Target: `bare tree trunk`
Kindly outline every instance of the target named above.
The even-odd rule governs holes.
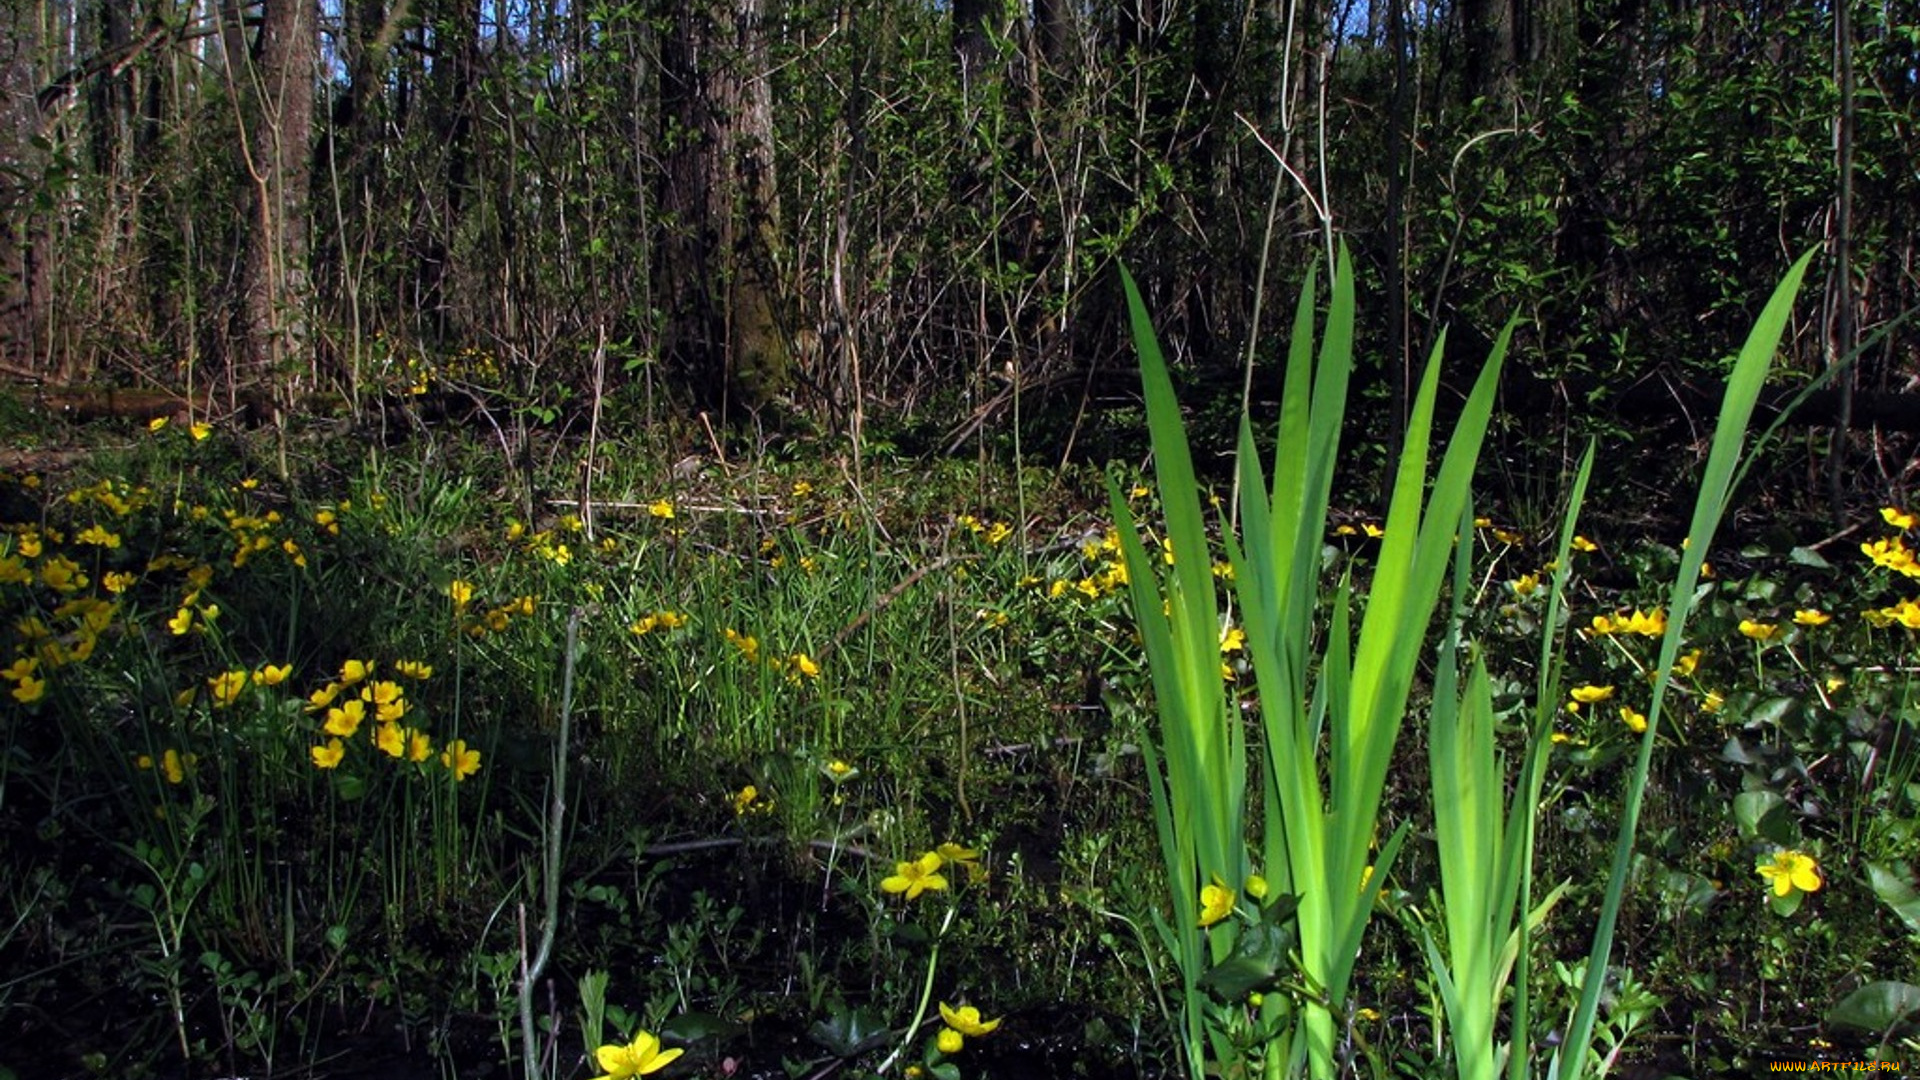
[[[1462,0],[1457,9],[1465,44],[1465,88],[1468,99],[1484,98],[1500,104],[1510,102],[1513,96],[1520,53],[1516,33],[1516,10],[1523,0]]]
[[[5,33],[0,33],[0,359],[13,371],[47,374],[41,366],[48,349],[45,339],[49,295],[46,268],[45,215],[28,212],[36,193],[32,178],[43,174],[46,156],[30,142],[38,134],[39,112],[36,103],[39,32],[36,13],[27,3],[4,7]]]
[[[289,365],[306,360],[310,295],[307,208],[310,194],[312,113],[317,45],[317,6],[310,0],[264,0],[260,30],[245,61],[229,52],[229,74],[237,88],[242,112],[242,182],[247,188],[248,219],[242,275],[239,347],[228,374],[232,385],[291,374]],[[244,35],[244,28],[229,26],[229,46]],[[238,21],[239,9],[229,7],[229,21]]]
[[[712,397],[757,411],[784,395],[792,379],[792,349],[776,267],[781,238],[772,142],[772,105],[761,0],[705,0],[680,6],[662,48],[665,110],[676,136],[666,159],[662,208],[666,218],[658,293],[666,303],[665,354]]]

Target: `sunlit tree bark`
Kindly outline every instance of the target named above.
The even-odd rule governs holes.
[[[317,8],[312,0],[264,0],[258,33],[242,57],[229,52],[228,69],[242,113],[240,159],[249,215],[245,234],[239,341],[228,376],[235,385],[291,373],[288,364],[305,364],[310,313],[308,218],[311,172],[311,132],[317,44]],[[227,9],[226,37],[230,45],[245,35],[237,5]]]
[[[768,77],[762,0],[704,0],[678,6],[662,47],[663,96],[668,124],[662,208],[666,218],[657,291],[667,304],[664,351],[672,364],[693,375],[699,395],[757,411],[784,394],[792,377],[791,349],[776,265],[781,243],[779,201],[775,184],[771,87]]]

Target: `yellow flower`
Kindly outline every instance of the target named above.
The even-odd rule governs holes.
[[[211,432],[211,426],[203,422],[196,422],[190,425],[189,432],[194,441],[203,441],[208,438]]]
[[[349,659],[343,663],[339,680],[343,686],[351,686],[367,678],[373,674],[376,666],[374,662],[355,659]]]
[[[1823,882],[1816,861],[1813,857],[1797,850],[1777,849],[1769,860],[1757,864],[1756,869],[1777,897],[1786,897],[1796,891],[1810,893],[1821,889]]]
[[[750,635],[743,635],[730,628],[726,628],[723,633],[727,641],[735,647],[747,662],[752,662],[758,659],[759,644],[756,638]]]
[[[981,852],[952,842],[946,842],[939,845],[934,851],[946,862],[961,867],[967,874],[969,881],[979,881],[985,876],[986,872],[979,862]]]
[[[194,764],[196,759],[194,755],[181,755],[176,749],[169,749],[164,752],[162,759],[162,770],[168,783],[174,785],[178,785],[184,782],[187,768]]]
[[[629,1045],[607,1045],[599,1047],[595,1052],[596,1061],[606,1072],[594,1080],[627,1080],[632,1077],[648,1075],[658,1071],[682,1055],[685,1051],[680,1048],[662,1050],[658,1037],[640,1030]]]
[[[1636,734],[1642,734],[1647,730],[1648,724],[1647,717],[1628,706],[1621,706],[1619,712],[1621,719],[1630,730]]]
[[[959,1053],[964,1045],[964,1038],[961,1032],[950,1027],[943,1027],[936,1037],[936,1046],[942,1054],[951,1055]]]
[[[431,738],[427,733],[412,729],[407,729],[407,738],[408,744],[406,757],[409,762],[424,762],[431,756],[432,750]]]
[[[232,705],[246,686],[249,676],[245,670],[231,670],[209,679],[214,705],[218,707],[226,707]]]
[[[313,768],[318,769],[334,769],[348,753],[348,748],[337,738],[331,738],[322,746],[313,747]]]
[[[820,669],[817,663],[804,653],[796,653],[791,656],[789,661],[793,670],[810,679],[816,679],[820,673]]]
[[[75,543],[113,549],[120,548],[122,542],[120,536],[102,528],[96,525],[91,525],[75,536]]]
[[[1817,627],[1825,624],[1831,620],[1831,615],[1817,609],[1800,609],[1795,612],[1794,622],[1802,626]]]
[[[330,682],[325,686],[312,692],[308,699],[309,703],[305,709],[309,712],[315,712],[326,708],[331,705],[343,687],[337,682]]]
[[[264,686],[271,687],[279,685],[285,681],[291,674],[291,664],[275,665],[268,664],[255,672],[253,677],[255,682]]]
[[[406,750],[406,739],[405,734],[398,723],[382,723],[375,728],[374,741],[376,748],[394,758],[401,758]]]
[[[977,1038],[990,1034],[1000,1026],[1002,1019],[983,1020],[977,1008],[970,1005],[962,1006],[957,1009],[942,1001],[938,1006],[942,1019],[951,1028],[964,1036]]]
[[[457,578],[448,585],[448,594],[454,604],[457,611],[463,611],[471,603],[474,593],[474,588],[471,583]]]
[[[733,796],[734,811],[737,817],[746,814],[760,797],[756,785],[748,784]]]
[[[1716,691],[1708,691],[1702,701],[1702,710],[1710,714],[1719,712],[1724,707],[1725,697]]]
[[[464,740],[456,739],[450,742],[440,756],[442,764],[452,771],[456,781],[462,781],[479,770],[481,756],[478,750],[468,748]]]
[[[1270,888],[1269,884],[1262,876],[1255,874],[1248,877],[1245,883],[1244,890],[1250,897],[1257,901],[1266,899]]]
[[[1367,522],[1362,524],[1362,530],[1368,538],[1379,539],[1384,536],[1384,529],[1380,526],[1371,522]]]
[[[927,852],[914,861],[896,863],[896,873],[882,880],[881,887],[883,891],[892,894],[905,894],[906,899],[910,901],[927,891],[942,891],[948,888],[948,880],[939,873],[944,863],[943,857],[936,852]]]
[[[1540,580],[1538,575],[1529,573],[1507,583],[1516,597],[1521,598],[1526,598],[1537,592],[1540,586]]]
[[[401,718],[406,712],[403,689],[397,684],[388,680],[381,680],[371,684],[361,692],[361,699],[374,706],[376,720],[382,723],[390,723]]]
[[[655,518],[663,520],[674,520],[676,515],[674,505],[670,500],[663,498],[651,503],[648,507],[649,514]]]
[[[19,679],[11,692],[11,696],[21,704],[30,704],[39,700],[43,697],[46,689],[46,679],[28,676]]]
[[[350,699],[340,706],[328,709],[324,729],[329,734],[345,738],[352,737],[365,719],[365,703],[359,699]]]
[[[1773,641],[1784,635],[1784,628],[1775,624],[1760,622],[1749,619],[1742,619],[1738,626],[1738,630],[1741,635],[1762,643]]]
[[[1572,548],[1576,551],[1584,553],[1590,553],[1598,550],[1598,545],[1582,535],[1576,535],[1571,542]]]
[[[1881,515],[1887,524],[1901,530],[1908,530],[1914,528],[1917,520],[1916,516],[1898,508],[1889,506],[1881,509]]]
[[[431,666],[423,662],[415,660],[400,660],[395,665],[396,673],[402,676],[418,680],[425,680],[432,677],[434,670]]]
[[[1596,615],[1591,622],[1591,632],[1597,636],[1608,636],[1622,628],[1610,615]]]
[[[1662,636],[1667,630],[1667,617],[1665,611],[1657,608],[1650,612],[1644,612],[1636,607],[1622,628],[1631,633],[1652,637]]]
[[[1220,644],[1220,653],[1225,654],[1244,650],[1247,635],[1242,627],[1230,627],[1223,633]]]
[[[1589,684],[1576,687],[1569,692],[1573,701],[1584,704],[1591,704],[1609,700],[1613,695],[1616,689],[1611,685],[1599,686]]]
[[[159,416],[149,421],[148,426],[149,432],[158,432],[167,426],[169,422],[169,418],[165,416]]]
[[[1202,888],[1200,895],[1201,910],[1198,919],[1198,925],[1204,928],[1216,924],[1226,917],[1234,909],[1236,897],[1216,876],[1213,882]]]

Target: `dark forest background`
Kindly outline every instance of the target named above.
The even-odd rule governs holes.
[[[159,387],[216,408],[264,396],[283,408],[442,383],[550,421],[593,399],[808,421],[837,432],[911,434],[944,449],[1042,417],[1047,452],[1072,457],[1085,422],[1133,386],[1112,264],[1123,259],[1145,285],[1172,353],[1190,382],[1237,406],[1247,363],[1271,360],[1307,265],[1342,240],[1361,266],[1371,397],[1387,416],[1443,326],[1467,352],[1520,315],[1518,412],[1553,426],[1579,412],[1602,424],[1690,408],[1792,257],[1823,245],[1825,288],[1794,333],[1790,370],[1811,378],[1869,342],[1827,410],[1844,425],[1847,393],[1883,405],[1920,371],[1915,335],[1874,333],[1916,304],[1920,182],[1920,0],[1123,1],[471,0],[5,0],[0,5],[0,334],[6,375],[34,385]]]

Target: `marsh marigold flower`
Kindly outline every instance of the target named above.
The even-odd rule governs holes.
[[[462,781],[479,770],[481,758],[480,751],[468,748],[464,740],[456,739],[450,742],[440,756],[442,764],[452,771],[456,781]]]
[[[990,1034],[1000,1026],[1002,1019],[984,1020],[976,1007],[967,1005],[955,1008],[942,1001],[938,1007],[943,1020],[947,1026],[967,1037],[977,1038]]]
[[[1889,506],[1882,508],[1880,512],[1883,519],[1887,524],[1897,529],[1906,530],[1914,528],[1917,520],[1916,516],[1898,508]]]
[[[594,1080],[623,1080],[655,1073],[685,1053],[681,1048],[663,1050],[657,1037],[647,1031],[635,1032],[634,1040],[626,1045],[604,1045],[595,1050],[596,1063],[607,1072]]]
[[[940,872],[944,863],[942,856],[936,852],[927,852],[914,861],[896,863],[895,873],[882,880],[881,887],[884,892],[891,894],[904,894],[908,901],[918,898],[923,892],[947,890],[949,882]]]
[[[1628,632],[1644,636],[1655,637],[1663,635],[1667,628],[1667,616],[1665,610],[1657,608],[1648,613],[1636,608],[1628,618],[1622,628]]]
[[[1198,917],[1198,926],[1209,927],[1221,921],[1233,910],[1235,903],[1235,894],[1216,877],[1213,882],[1203,887],[1200,893],[1201,910]]]
[[[249,679],[249,673],[243,670],[231,670],[223,673],[208,680],[215,706],[224,708],[233,704],[244,689]]]
[[[959,1053],[964,1048],[964,1037],[962,1033],[950,1027],[943,1027],[936,1037],[936,1046],[942,1054],[951,1055]]]
[[[1831,620],[1832,616],[1818,609],[1800,609],[1795,612],[1794,622],[1802,626],[1817,627],[1825,624]]]
[[[1570,696],[1575,703],[1584,704],[1592,704],[1609,700],[1613,695],[1616,689],[1611,685],[1601,686],[1588,684],[1573,688],[1570,692]]]
[[[339,737],[329,739],[327,743],[311,747],[311,758],[316,767],[325,770],[331,770],[340,764],[344,756],[344,745]]]
[[[1647,717],[1628,706],[1620,706],[1619,713],[1622,721],[1634,734],[1644,734],[1648,727]]]
[[[1823,883],[1816,861],[1812,856],[1797,850],[1779,849],[1768,859],[1757,864],[1756,870],[1768,885],[1774,896],[1784,898],[1795,892],[1811,893],[1821,888]]]
[[[1749,619],[1742,619],[1738,625],[1738,633],[1753,640],[1764,643],[1776,640],[1784,634],[1784,629],[1778,625]]]

